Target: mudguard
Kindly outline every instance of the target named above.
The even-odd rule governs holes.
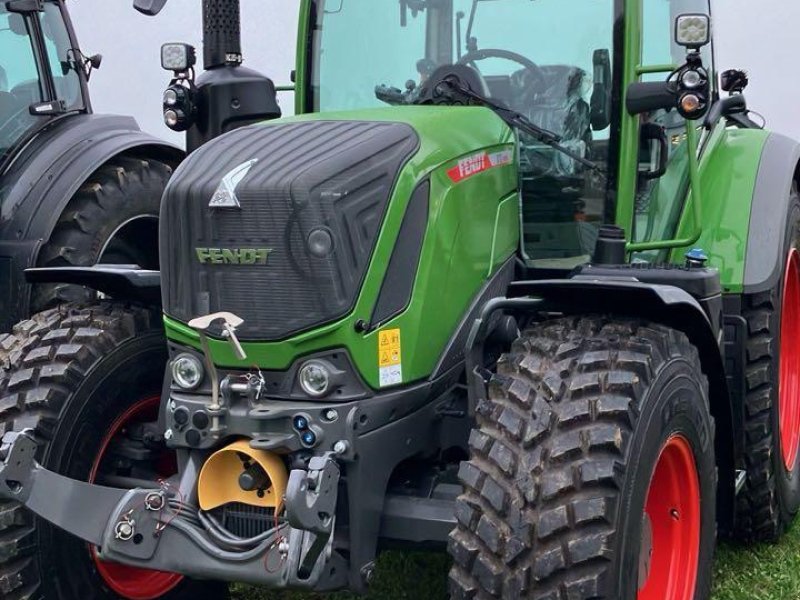
[[[99,168],[110,160],[121,155],[154,158],[176,167],[185,155],[179,148],[142,132],[133,118],[103,115],[82,114],[62,117],[37,134],[16,156],[0,175],[0,331],[6,330],[29,313],[29,290],[25,283],[23,270],[36,264],[41,246],[50,236],[61,214],[81,185]]]
[[[783,252],[787,230],[786,219],[789,209],[792,185],[800,176],[800,143],[787,137],[772,133],[765,144],[759,169],[751,208],[743,286],[744,292],[748,294],[765,291],[773,288],[777,285],[782,272],[784,259]]]
[[[133,118],[116,116],[85,114],[65,117],[38,134],[18,155],[0,177],[0,239],[47,239],[67,203],[87,178],[109,160],[122,154],[137,155],[158,159],[174,166],[182,161],[184,154],[180,149],[141,131]]]

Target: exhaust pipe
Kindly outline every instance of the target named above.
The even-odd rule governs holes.
[[[240,0],[203,0],[203,21],[204,69],[209,70],[225,66],[239,66],[242,62],[241,37],[241,23]]]

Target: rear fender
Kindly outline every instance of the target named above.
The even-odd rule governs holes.
[[[800,162],[800,144],[790,138],[773,133],[766,142],[757,176],[751,209],[744,274],[743,291],[747,294],[762,292],[777,287],[782,274],[785,257],[782,252],[785,247],[787,230],[786,221],[790,209],[792,184],[800,177],[798,166]]]
[[[185,155],[182,150],[140,131],[136,121],[129,117],[84,114],[65,116],[38,134],[19,152],[7,169],[0,173],[0,313],[0,332],[30,314],[30,288],[24,284],[23,269],[36,266],[42,244],[50,238],[58,220],[69,202],[84,182],[103,165],[120,156],[153,158],[176,168]]]
[[[0,239],[48,239],[64,209],[81,186],[96,171],[105,164],[120,156],[136,156],[157,159],[175,167],[182,161],[184,154],[180,149],[142,132],[133,118],[99,115],[76,115],[65,118],[36,136],[2,175],[3,200],[0,206]]]

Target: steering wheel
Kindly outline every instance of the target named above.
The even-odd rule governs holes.
[[[477,69],[473,63],[491,58],[498,58],[507,60],[518,63],[526,69],[533,77],[537,85],[543,86],[546,82],[546,77],[544,71],[535,63],[523,55],[509,50],[488,48],[486,49],[472,51],[462,56],[458,63],[462,65],[471,65]]]

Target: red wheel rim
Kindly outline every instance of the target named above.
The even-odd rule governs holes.
[[[128,600],[156,600],[174,589],[183,579],[182,575],[132,567],[99,560],[96,547],[91,546],[90,551],[96,567],[104,581],[113,592]],[[103,440],[89,476],[89,482],[93,483],[98,475],[101,464],[113,439],[128,426],[135,423],[153,421],[157,418],[160,398],[158,396],[145,399],[135,404],[117,419],[112,425]],[[159,473],[167,476],[175,473]],[[164,461],[160,461],[159,467],[163,466]]]
[[[661,452],[653,474],[646,500],[644,526],[648,530],[650,543],[643,543],[643,552],[649,552],[649,564],[643,576],[640,565],[640,583],[638,600],[693,600],[697,581],[700,544],[700,487],[694,455],[688,442],[682,435],[676,435],[668,439]]]
[[[782,455],[787,470],[791,471],[795,465],[800,445],[800,255],[794,247],[789,253],[784,281],[782,304],[779,358],[780,362],[779,385],[779,420]]]

